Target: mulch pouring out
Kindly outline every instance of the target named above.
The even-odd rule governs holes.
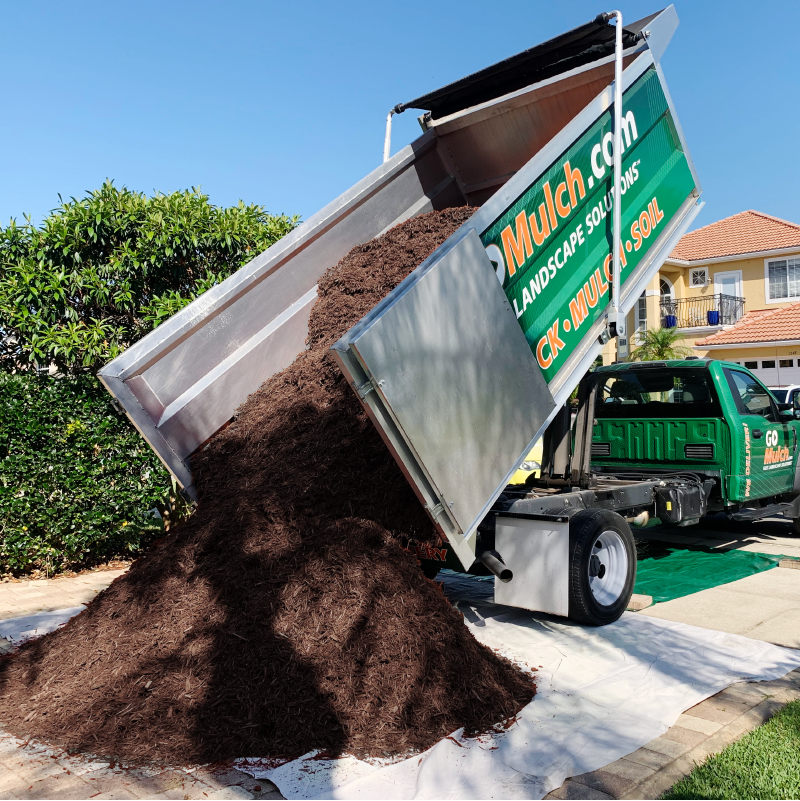
[[[295,757],[316,749],[365,757],[396,755],[427,748],[460,727],[477,732],[511,716],[533,698],[533,679],[474,639],[435,583],[425,578],[415,557],[400,545],[405,540],[432,541],[435,533],[424,511],[329,354],[328,348],[464,222],[475,209],[456,208],[417,217],[353,251],[322,277],[309,325],[308,349],[246,400],[228,425],[192,461],[201,504],[192,517],[139,560],[69,624],[0,660],[0,729],[67,747],[131,761],[192,762],[256,756]]]

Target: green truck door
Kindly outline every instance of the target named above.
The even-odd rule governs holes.
[[[791,491],[794,477],[795,442],[789,423],[782,420],[772,397],[763,385],[749,373],[726,367],[724,371],[739,415],[738,423],[731,420],[732,436],[743,443],[738,461],[739,465],[738,475],[731,475],[729,496],[731,500],[741,501],[778,495]]]

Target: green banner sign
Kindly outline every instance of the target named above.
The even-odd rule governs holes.
[[[553,378],[592,324],[602,315],[608,305],[611,273],[613,174],[613,113],[606,111],[579,139],[480,236],[547,382]],[[695,187],[656,71],[650,68],[624,93],[622,135],[622,224],[621,279],[623,283]]]

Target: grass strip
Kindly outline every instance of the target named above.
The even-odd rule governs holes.
[[[718,754],[710,756],[689,775],[678,782],[661,796],[665,799],[800,799],[800,699],[788,704],[768,722],[728,746]]]

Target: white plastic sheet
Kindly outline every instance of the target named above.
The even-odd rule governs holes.
[[[65,624],[69,619],[83,611],[86,606],[77,607],[38,613],[22,617],[0,620],[0,637],[10,641],[13,645],[17,646],[28,640],[41,636],[55,630],[60,626]]]
[[[266,759],[239,759],[236,766],[257,778],[271,779],[288,799],[352,799],[541,798],[569,777],[600,768],[631,752],[665,732],[685,710],[737,681],[777,679],[800,665],[800,652],[743,637],[628,613],[615,623],[601,628],[588,628],[565,620],[486,603],[491,596],[491,583],[463,577],[447,579],[448,594],[465,616],[465,623],[479,641],[536,670],[538,693],[507,730],[466,739],[460,729],[420,755],[394,763],[378,760],[367,762],[350,756],[322,760],[316,752],[284,764]],[[82,606],[0,621],[0,635],[16,644],[53,630],[83,610]]]
[[[256,777],[272,780],[287,799],[334,798],[364,799],[539,798],[562,784],[567,777],[603,767],[664,733],[685,710],[736,681],[777,679],[800,664],[800,652],[743,637],[627,613],[616,623],[597,629],[534,613],[462,600],[457,602],[473,634],[482,642],[537,670],[538,693],[508,730],[467,740],[460,730],[422,754],[392,764],[362,761],[349,756],[338,759],[321,759],[315,752],[277,767],[266,760],[240,759],[236,766]]]

